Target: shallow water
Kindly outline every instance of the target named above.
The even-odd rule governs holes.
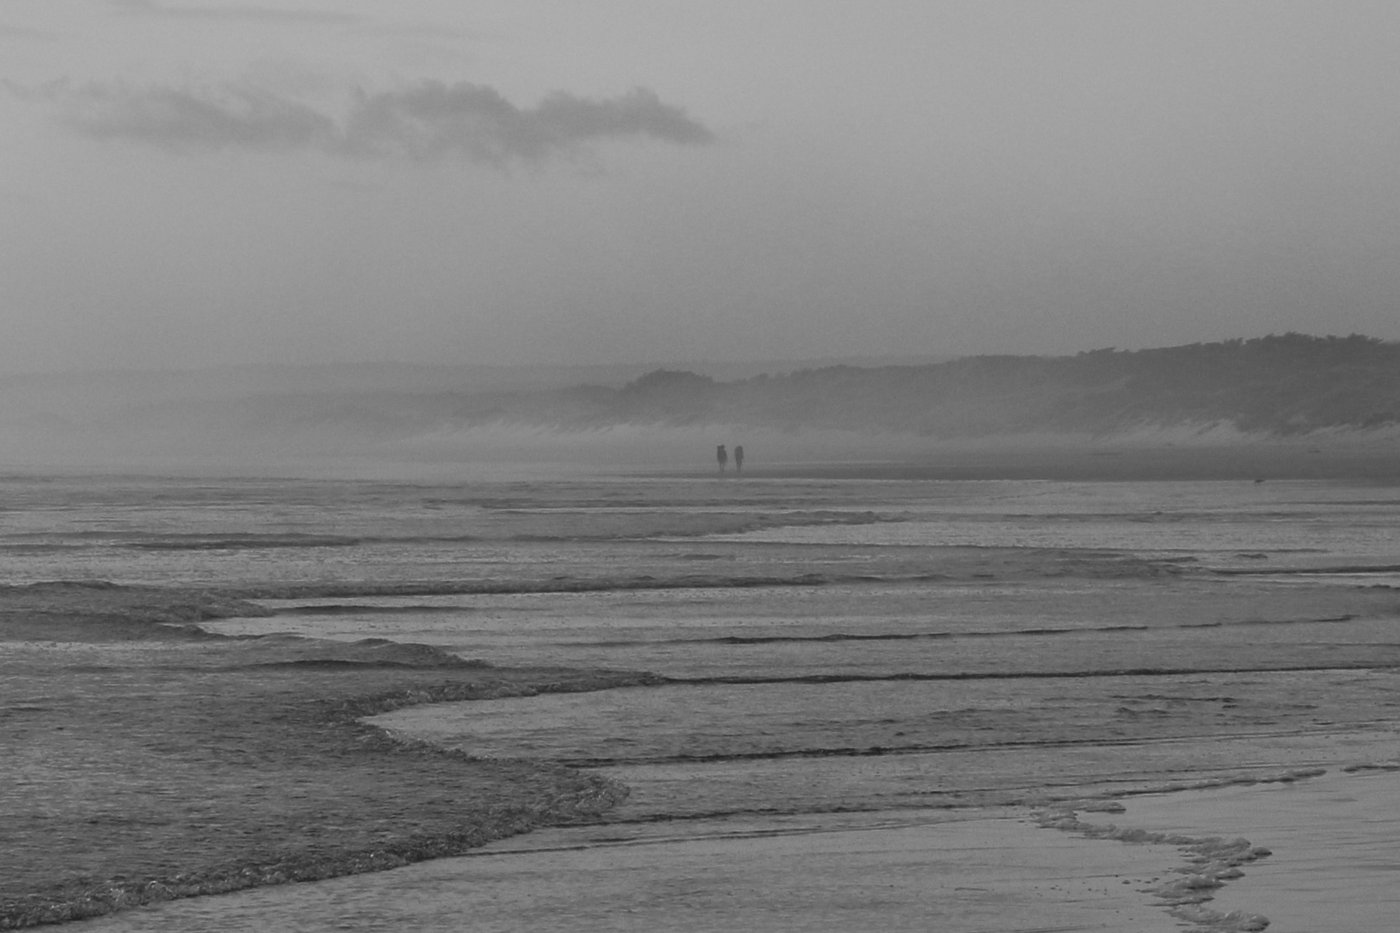
[[[0,545],[10,582],[83,578],[189,587],[220,586],[257,599],[274,615],[209,624],[227,634],[287,632],[342,639],[377,637],[434,644],[488,662],[649,669],[672,680],[654,687],[405,709],[376,720],[382,727],[492,756],[564,760],[623,780],[633,792],[601,830],[570,830],[572,842],[433,865],[341,881],[333,916],[319,885],[247,893],[191,905],[213,928],[434,928],[431,924],[529,913],[539,928],[656,928],[658,916],[694,917],[671,928],[777,924],[764,905],[820,903],[807,879],[853,892],[841,927],[915,928],[921,915],[964,929],[1149,929],[1166,911],[1133,882],[1098,893],[1097,853],[1122,844],[1063,838],[1007,818],[1047,802],[1395,761],[1400,702],[1400,497],[1392,487],[1334,482],[1105,483],[608,479],[419,485],[367,482],[8,477]],[[602,841],[665,826],[666,839],[620,848]],[[975,875],[982,880],[940,888],[944,914],[930,913],[926,886]],[[932,806],[958,817],[955,829],[914,816]],[[1168,871],[1175,852],[1151,854],[1152,871]],[[1110,926],[1108,905],[1134,920]],[[980,861],[981,837],[1000,855]],[[1345,869],[1326,882],[1344,892]]]
[[[1219,892],[1210,907],[1220,911],[1262,908],[1271,920],[1270,933],[1312,933],[1323,930],[1339,933],[1362,933],[1393,928],[1400,913],[1400,888],[1395,884],[1400,867],[1400,773],[1392,772],[1333,773],[1305,781],[1148,796],[1128,800],[1126,812],[1116,819],[1124,824],[1150,829],[1223,836],[1248,835],[1253,843],[1269,848],[1273,855],[1249,867],[1244,876]]]
[[[1053,931],[1123,931],[1169,933],[1180,927],[1138,892],[1164,874],[1174,855],[1169,847],[1108,845],[1036,828],[1021,820],[997,817],[948,822],[928,815],[898,822],[851,818],[838,821],[792,821],[781,827],[730,822],[602,838],[586,830],[547,830],[484,848],[479,855],[416,865],[368,878],[349,878],[179,902],[80,924],[80,928],[107,931],[259,931],[274,928],[310,933],[338,930],[507,931],[574,933],[578,931],[743,930],[777,933],[794,930],[850,931],[873,928],[895,931],[955,930],[968,933],[1049,933]]]

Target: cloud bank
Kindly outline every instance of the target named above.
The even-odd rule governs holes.
[[[454,160],[503,167],[515,162],[538,163],[573,152],[590,142],[608,139],[649,139],[679,145],[701,145],[714,141],[713,133],[678,107],[662,102],[655,93],[641,87],[611,99],[587,99],[563,92],[552,93],[531,109],[518,107],[489,85],[424,81],[399,90],[357,93],[344,117],[340,119],[302,102],[255,87],[234,85],[207,88],[139,87],[124,83],[73,85],[64,81],[29,90],[9,86],[12,92],[59,106],[66,122],[93,138],[126,140],[175,150],[213,150],[222,149],[318,151],[341,157],[425,160]]]

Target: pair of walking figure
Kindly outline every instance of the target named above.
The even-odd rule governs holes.
[[[716,455],[720,473],[725,472],[729,458],[725,445],[721,444],[717,448]],[[744,460],[744,450],[741,444],[734,448],[734,454],[735,469],[736,473],[741,472]]]

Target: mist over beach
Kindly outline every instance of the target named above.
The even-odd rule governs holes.
[[[960,358],[941,362],[692,364],[692,369],[634,366],[513,368],[353,366],[9,377],[11,404],[1,425],[15,464],[83,468],[98,463],[192,469],[397,476],[531,464],[548,469],[706,470],[711,438],[749,443],[749,472],[846,470],[950,478],[1177,478],[1365,476],[1392,477],[1400,393],[1400,346],[1373,338],[1290,334],[1142,351],[1097,350],[1064,357],[1010,356]]]

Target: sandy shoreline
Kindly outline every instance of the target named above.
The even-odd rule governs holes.
[[[1006,816],[952,819],[945,813],[900,815],[849,815],[836,821],[797,817],[776,828],[760,821],[545,830],[483,847],[468,857],[438,860],[380,874],[161,905],[80,925],[97,933],[157,933],[216,928],[233,933],[283,927],[310,933],[354,928],[447,933],[469,923],[473,931],[565,931],[746,929],[768,933],[792,930],[853,930],[877,921],[885,931],[952,929],[965,933],[1133,930],[1137,933],[1170,933],[1181,928],[1138,891],[1165,876],[1176,854],[1168,847],[1125,847],[1038,828],[1026,819]]]
[[[1400,766],[1393,764],[1382,770],[1333,771],[1299,782],[1231,787],[1127,799],[1120,823],[1147,829],[1229,836],[1241,834],[1272,852],[1215,893],[1211,908],[1221,912],[1259,912],[1270,918],[1270,933],[1313,933],[1321,929],[1337,933],[1369,933],[1390,928],[1400,914],[1400,888],[1395,884],[1400,834]]]
[[[1216,574],[1210,568],[1350,560],[1354,552],[1394,561],[1390,497],[1380,490],[1231,482],[1206,491],[1019,487],[949,504],[926,491],[834,482],[824,499],[777,484],[717,482],[623,491],[617,486],[460,492],[355,488],[370,501],[343,518],[348,489],[286,491],[316,533],[358,534],[354,549],[251,534],[268,511],[263,488],[180,508],[162,530],[11,543],[30,579],[55,579],[71,566],[170,585],[52,584],[0,588],[0,745],[0,811],[11,814],[0,859],[0,925],[61,921],[179,895],[183,898],[109,922],[176,929],[297,928],[460,928],[464,913],[517,930],[521,911],[538,909],[540,926],[655,929],[673,915],[783,930],[808,907],[810,923],[974,930],[1176,929],[1157,893],[1191,858],[1165,836],[1211,831],[1180,807],[1139,827],[1164,837],[1148,846],[1037,827],[1030,806],[1088,798],[1114,800],[1173,781],[1235,780],[1394,761],[1395,594],[1385,586]],[[1393,827],[1302,794],[1284,842],[1255,839],[1267,818],[1230,831],[1279,852],[1305,851],[1331,821],[1357,835],[1323,845],[1341,868],[1301,867],[1276,888],[1300,890],[1309,871],[1339,900],[1354,896],[1347,852],[1393,837]],[[454,752],[386,735],[363,719],[382,710],[465,699],[475,738]],[[1017,539],[1052,514],[1055,536],[1120,551],[918,544],[931,524],[972,528],[985,543]],[[1206,906],[1245,919],[1279,912],[1245,885],[1286,860],[1244,864]],[[740,528],[755,515],[797,543],[719,540],[715,515]],[[271,592],[315,597],[314,612],[268,617],[273,608],[232,599]],[[231,614],[266,625],[254,638],[212,634],[198,625]],[[828,528],[833,544],[808,548],[801,530],[849,513],[883,520]],[[1134,815],[1084,809],[1080,820],[1138,826]],[[914,544],[859,543],[890,528],[906,532]],[[1142,546],[1186,548],[1168,561],[1133,556]],[[219,597],[198,588],[209,581],[243,581]],[[518,729],[523,714],[542,716],[545,732]],[[104,503],[82,521],[114,522]],[[361,872],[338,882],[278,884]]]
[[[371,871],[467,851],[484,842],[562,820],[589,818],[613,806],[626,790],[607,780],[546,763],[487,762],[420,744],[405,744],[357,721],[365,715],[416,703],[601,687],[638,682],[638,674],[551,669],[506,670],[466,662],[431,647],[374,640],[349,643],[287,637],[238,639],[215,636],[168,621],[206,615],[210,606],[174,591],[61,584],[0,589],[0,748],[0,812],[6,813],[5,845],[0,847],[0,930],[76,920],[144,903]]]
[[[117,906],[158,905],[82,923],[83,930],[263,929],[286,924],[306,931],[343,929],[346,909],[361,910],[383,928],[456,929],[468,904],[477,930],[517,929],[523,910],[538,931],[634,928],[704,929],[720,915],[753,929],[821,928],[833,916],[851,924],[850,903],[879,912],[886,929],[924,929],[930,921],[968,931],[1179,930],[1160,891],[1188,863],[1179,844],[1138,845],[1038,827],[1027,810],[860,814],[650,822],[538,829],[569,812],[562,799],[526,814],[512,809],[499,787],[497,802],[461,813],[462,800],[443,801],[475,826],[366,847],[349,839],[291,858],[264,829],[254,843],[262,854],[199,869],[204,852],[179,855],[180,840],[202,846],[185,828],[174,842],[181,870],[173,875],[117,873],[43,896],[8,897],[0,928],[102,915]],[[1400,775],[1392,771],[1346,773],[1333,768],[1324,777],[1124,798],[1125,814],[1078,813],[1083,824],[1111,823],[1153,833],[1241,836],[1275,854],[1247,866],[1190,916],[1224,929],[1250,929],[1264,915],[1284,932],[1316,929],[1319,915],[1354,923],[1324,928],[1370,930],[1400,904],[1387,887],[1389,876],[1365,857],[1394,837]],[[415,680],[410,671],[377,669],[368,658],[434,670],[435,650],[383,642],[345,644],[293,638],[199,639],[192,642],[6,643],[11,689],[27,675],[48,679],[64,670],[127,669],[142,676],[196,662],[217,671],[235,660],[243,677],[293,661],[300,692],[310,684],[332,698],[326,666],[355,669],[356,681],[321,728],[398,706],[524,691],[595,688],[604,684],[556,670],[550,678],[475,667],[460,688],[430,684],[367,696],[362,678],[371,669],[385,685]],[[345,738],[372,753],[441,782],[465,758],[373,737],[378,729],[354,726]],[[282,751],[306,737],[252,718],[245,723]],[[105,673],[101,701],[133,715],[132,708]],[[253,690],[263,704],[285,691],[264,680]],[[26,855],[66,859],[51,839]],[[162,741],[180,744],[177,722],[161,720]],[[371,795],[397,807],[403,786]],[[128,761],[124,780],[143,780]],[[316,879],[316,885],[259,886]],[[599,799],[594,816],[616,802]]]
[[[1106,481],[1184,481],[1367,480],[1390,484],[1400,479],[1394,442],[1388,439],[1318,438],[1303,440],[1243,440],[1231,443],[1188,442],[1159,444],[1103,441],[1086,437],[1079,443],[1038,443],[1015,439],[978,442],[951,440],[916,451],[874,451],[863,457],[853,445],[844,459],[770,462],[754,458],[745,466],[744,476],[752,479],[929,481],[1005,480]],[[655,477],[686,475],[696,478],[714,478],[716,474],[697,471],[681,474],[657,471]],[[731,482],[742,478],[731,474]]]
[[[1318,777],[1126,798],[1123,813],[1079,811],[1080,830],[1043,828],[1022,811],[953,814],[945,811],[733,819],[553,828],[490,843],[466,856],[427,862],[380,874],[172,903],[84,923],[94,933],[157,932],[215,928],[233,933],[279,927],[315,933],[346,928],[411,929],[432,933],[459,929],[467,916],[478,931],[540,931],[748,929],[758,931],[858,929],[878,915],[882,930],[956,929],[965,933],[1073,933],[1108,930],[1156,933],[1196,930],[1360,933],[1383,929],[1400,908],[1393,882],[1393,845],[1400,774],[1332,772]],[[1232,865],[1218,858],[1226,850],[1254,852]],[[1221,886],[1198,881],[1218,874]]]

